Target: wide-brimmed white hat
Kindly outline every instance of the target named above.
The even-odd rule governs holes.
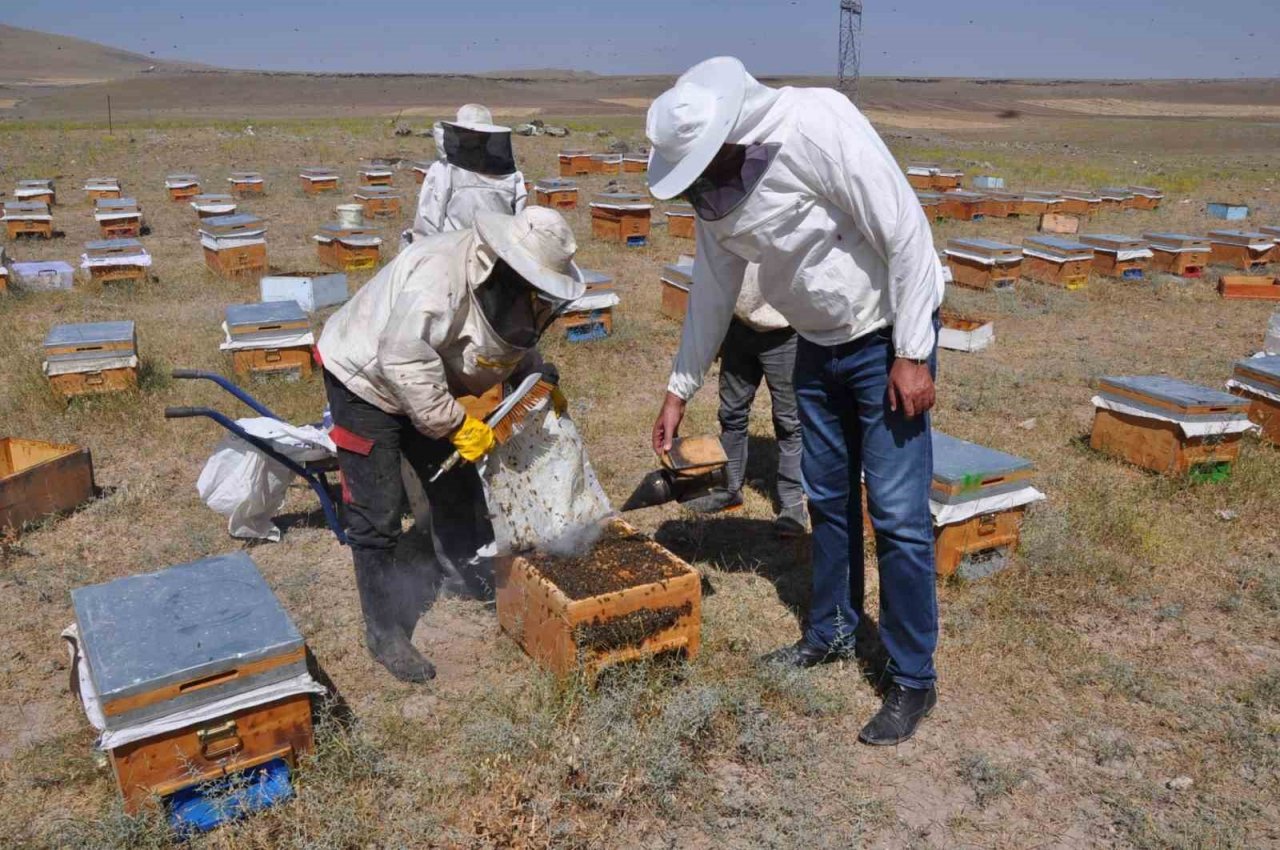
[[[490,110],[482,104],[468,103],[458,109],[455,123],[463,125],[493,125],[493,117]]]
[[[573,259],[578,248],[571,228],[558,212],[544,207],[528,207],[514,216],[496,212],[481,212],[476,215],[475,227],[481,238],[497,255],[533,286],[556,299],[571,301],[582,297],[585,291],[584,277]]]
[[[733,129],[744,101],[747,75],[743,63],[734,57],[716,57],[698,64],[681,76],[673,87],[657,98],[648,110],[646,134],[651,144],[648,173],[651,193],[658,199],[665,200],[675,197],[687,189],[709,165]]]

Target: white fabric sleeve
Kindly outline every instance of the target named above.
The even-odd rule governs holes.
[[[391,312],[391,319],[378,340],[377,360],[391,391],[416,428],[427,437],[442,439],[452,434],[463,422],[465,411],[449,392],[443,361],[427,340],[432,322],[444,319],[433,314],[423,293],[406,292],[398,298]]]
[[[525,184],[525,177],[521,171],[516,171],[514,175],[515,182],[515,195],[513,213],[517,214],[524,210],[527,204],[528,193]]]
[[[941,304],[943,289],[941,264],[936,253],[929,224],[917,198],[896,161],[868,121],[843,96],[832,92],[830,108],[810,113],[801,123],[799,134],[803,141],[817,191],[854,219],[859,230],[887,264],[896,356],[922,360],[931,356],[936,342],[932,316]]]
[[[699,219],[695,224],[698,249],[694,264],[688,309],[684,320],[681,341],[669,380],[668,391],[687,401],[693,396],[700,387],[727,332],[742,285],[747,263],[719,246]]]
[[[447,163],[437,161],[429,166],[422,185],[414,221],[413,230],[416,235],[426,237],[442,232],[446,215],[450,189]]]

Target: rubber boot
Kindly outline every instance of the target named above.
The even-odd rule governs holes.
[[[435,667],[412,646],[408,634],[401,624],[401,601],[406,595],[397,587],[394,550],[382,550],[352,548],[356,580],[365,626],[366,645],[371,655],[400,681],[422,683],[435,677]]]
[[[720,440],[727,457],[725,489],[732,493],[740,493],[744,485],[748,456],[748,448],[749,436],[746,431],[738,432],[721,432]]]

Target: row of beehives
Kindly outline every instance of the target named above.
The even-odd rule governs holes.
[[[583,149],[567,149],[559,152],[558,156],[559,176],[565,178],[593,175],[645,174],[648,169],[648,152],[608,153],[596,153]]]

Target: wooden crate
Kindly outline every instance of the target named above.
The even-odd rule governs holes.
[[[313,367],[313,355],[311,346],[296,346],[283,348],[238,349],[232,351],[234,372],[239,379],[246,380],[252,378],[282,378],[290,380],[310,379]]]
[[[1187,438],[1176,423],[1148,419],[1108,410],[1096,409],[1090,444],[1093,449],[1118,457],[1140,467],[1166,475],[1184,475],[1221,464],[1231,465],[1237,460],[1241,441],[1241,434],[1213,437]]]
[[[643,246],[647,244],[651,226],[651,209],[636,210],[601,208],[593,204],[591,209],[592,217],[592,237],[606,241],[622,243],[634,247]]]
[[[335,238],[327,242],[321,241],[316,242],[317,258],[325,265],[345,271],[371,269],[377,266],[380,258],[380,245],[360,245],[356,246],[345,244]]]
[[[261,244],[220,249],[216,251],[206,246],[202,246],[207,267],[223,278],[240,280],[245,279],[258,280],[267,270],[267,257],[266,244]]]
[[[68,512],[93,498],[95,488],[91,454],[87,448],[12,437],[0,438],[0,535],[19,532],[27,524],[48,516]]]
[[[1041,233],[1064,235],[1075,235],[1079,233],[1081,225],[1080,219],[1074,215],[1055,213],[1045,213],[1040,218],[1037,229]]]
[[[48,376],[48,380],[56,393],[66,401],[76,397],[136,390],[138,385],[137,368],[119,368],[90,372],[82,372]]]
[[[21,237],[37,237],[45,239],[51,239],[53,235],[53,228],[52,221],[6,219],[5,223],[8,237],[14,239]]]
[[[938,575],[945,578],[954,575],[966,557],[988,553],[994,550],[1016,551],[1020,538],[1020,531],[1027,507],[1022,506],[1008,510],[975,516],[965,521],[935,528],[935,567]]]
[[[561,677],[582,669],[590,675],[609,665],[666,653],[682,653],[689,658],[696,657],[700,644],[701,606],[701,580],[697,572],[654,541],[646,540],[638,544],[670,577],[574,600],[551,581],[525,555],[500,558],[496,566],[498,624],[541,666]],[[606,535],[639,538],[638,531],[620,519],[613,519]],[[625,576],[626,567],[620,566],[618,575]]]
[[[1234,300],[1249,300],[1280,301],[1280,278],[1261,276],[1235,275],[1223,275],[1219,281],[1218,290],[1222,298]]]

